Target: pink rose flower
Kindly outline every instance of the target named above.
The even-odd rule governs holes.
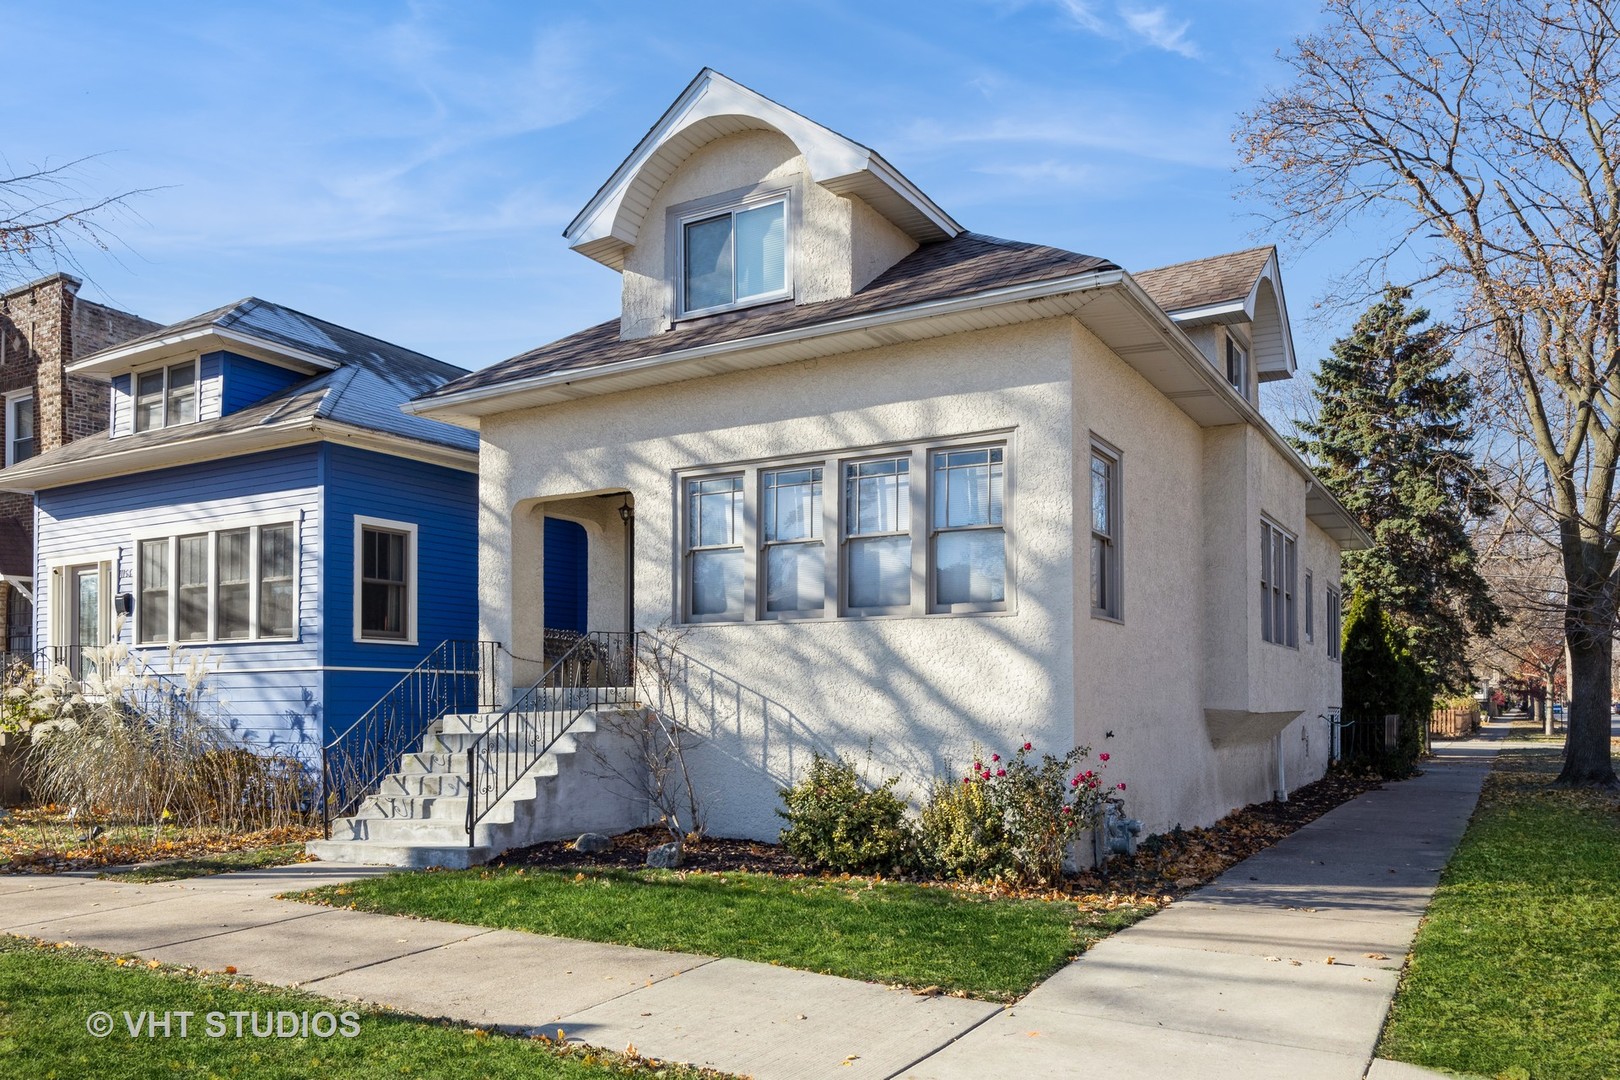
[[[1099,760],[1103,762],[1107,762],[1110,758],[1109,754],[1105,752],[1099,754]]]

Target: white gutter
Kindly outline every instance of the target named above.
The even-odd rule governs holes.
[[[511,380],[446,395],[407,402],[401,408],[412,415],[427,415],[457,405],[462,405],[549,387],[571,384],[691,361],[865,330],[1006,303],[1048,298],[1067,292],[1078,292],[1117,284],[1127,276],[1123,270],[1091,272],[848,317],[774,332],[661,353],[584,369],[574,369]]]

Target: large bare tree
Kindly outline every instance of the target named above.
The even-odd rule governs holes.
[[[1268,197],[1298,236],[1320,236],[1354,220],[1361,240],[1378,244],[1365,270],[1381,283],[1394,265],[1419,266],[1411,277],[1453,297],[1473,327],[1484,381],[1496,380],[1512,404],[1501,430],[1521,436],[1529,469],[1519,469],[1513,498],[1533,497],[1556,531],[1566,596],[1562,622],[1571,664],[1572,707],[1561,782],[1615,785],[1609,740],[1612,645],[1620,583],[1616,472],[1620,465],[1620,139],[1620,35],[1613,3],[1594,0],[1327,0],[1325,28],[1298,41],[1284,59],[1293,68],[1292,84],[1267,94],[1241,122],[1236,136],[1259,194]]]
[[[106,223],[117,213],[128,210],[130,200],[143,191],[125,191],[108,196],[87,191],[85,176],[89,158],[29,168],[14,168],[0,156],[0,290],[19,281],[61,269],[80,269],[76,252],[86,246],[106,251],[112,239]]]

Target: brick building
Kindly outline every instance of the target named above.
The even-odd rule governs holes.
[[[0,294],[0,433],[5,467],[107,428],[109,419],[109,388],[105,382],[66,374],[65,367],[76,359],[158,328],[160,324],[79,297],[80,280],[58,273]],[[4,652],[32,652],[33,495],[0,491],[0,629],[4,631]]]

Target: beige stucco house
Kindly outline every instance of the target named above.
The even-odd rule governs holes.
[[[712,833],[775,837],[777,793],[817,752],[846,754],[920,798],[936,777],[957,777],[977,747],[1005,751],[1027,741],[1058,754],[1079,742],[1110,753],[1110,780],[1128,781],[1128,811],[1153,829],[1199,824],[1322,775],[1330,752],[1329,713],[1339,705],[1338,600],[1340,552],[1367,539],[1255,408],[1259,384],[1295,373],[1276,252],[1263,248],[1132,274],[1105,259],[970,233],[877,153],[706,69],[668,109],[564,232],[573,249],[623,274],[621,316],[450,383],[408,406],[415,413],[477,429],[481,435],[480,631],[519,657],[540,658],[547,625],[545,519],[583,525],[590,630],[661,629],[692,659],[682,673],[683,715],[703,740],[691,760]],[[520,687],[538,668],[516,659],[510,678]]]

